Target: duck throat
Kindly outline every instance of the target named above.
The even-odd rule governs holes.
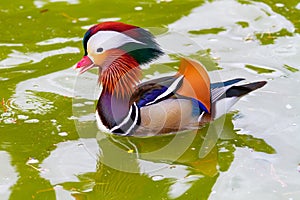
[[[111,63],[103,72],[101,75],[100,83],[101,83],[103,87],[103,91],[109,94],[113,95],[117,98],[129,98],[132,94],[133,91],[136,86],[140,81],[141,73],[141,69],[139,66],[138,62],[132,57],[127,54],[123,54],[112,62]]]
[[[130,99],[133,92],[137,84],[139,83],[141,74],[141,70],[138,63],[130,56],[126,55],[122,55],[117,59],[115,60],[102,72],[100,81],[102,85],[103,89],[98,101],[97,108],[100,118],[104,125],[110,129],[121,121],[128,115],[130,107]]]
[[[129,105],[129,99],[125,98],[118,98],[114,95],[111,94],[104,91],[105,92],[102,92],[97,104],[97,110],[99,115],[102,122],[106,127],[110,129],[120,123],[128,114],[130,106]]]

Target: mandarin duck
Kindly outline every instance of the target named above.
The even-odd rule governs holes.
[[[267,83],[262,81],[239,85],[236,84],[245,79],[237,78],[223,82],[211,83],[207,72],[203,65],[194,60],[182,57],[178,72],[172,76],[168,76],[155,79],[140,83],[141,70],[141,66],[149,63],[164,54],[154,37],[149,31],[139,27],[119,22],[103,22],[91,27],[85,34],[83,39],[84,55],[82,59],[77,63],[76,68],[79,69],[79,75],[94,67],[99,68],[99,84],[103,87],[96,108],[96,118],[99,129],[103,131],[123,136],[149,134],[157,134],[175,132],[197,127],[202,124],[219,117],[223,114],[241,97],[263,86]]]

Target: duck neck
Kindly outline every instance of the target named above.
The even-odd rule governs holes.
[[[141,70],[138,63],[130,56],[123,56],[116,60],[102,73],[100,82],[101,82],[103,89],[98,101],[97,110],[102,121],[104,125],[110,129],[124,119],[128,114],[130,107],[130,99],[133,92],[140,79]]]
[[[117,124],[124,118],[126,117],[129,111],[129,106],[130,108],[129,102],[129,98],[119,98],[119,97],[104,90],[103,90],[98,101],[97,108],[97,110],[102,121],[104,125],[110,129]]]

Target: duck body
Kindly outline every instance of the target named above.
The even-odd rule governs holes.
[[[85,54],[81,61],[77,64],[81,74],[93,67],[99,67],[99,82],[103,88],[98,101],[96,111],[97,124],[100,130],[111,133],[124,136],[135,135],[161,134],[183,130],[197,128],[202,124],[218,117],[227,112],[229,108],[241,97],[265,85],[265,81],[256,82],[242,85],[236,85],[244,79],[239,78],[230,80],[225,82],[211,83],[208,74],[203,65],[196,61],[186,58],[182,58],[180,64],[178,72],[172,76],[164,77],[140,83],[141,70],[140,65],[146,64],[158,58],[163,52],[155,40],[151,33],[141,28],[119,22],[104,22],[94,26],[87,31],[83,40]]]

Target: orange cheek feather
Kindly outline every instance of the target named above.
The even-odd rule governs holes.
[[[108,54],[109,53],[105,52],[101,54],[91,54],[91,58],[92,57],[95,64],[99,66],[103,66],[103,64],[105,61],[108,55]]]
[[[101,54],[97,55],[95,62],[98,65],[102,68],[101,79],[100,78],[101,83],[106,91],[112,94],[116,94],[116,95],[121,97],[130,96],[135,85],[139,82],[141,73],[141,69],[138,67],[139,65],[135,59],[127,54],[125,51],[118,49],[111,49]]]
[[[93,59],[94,63],[97,65],[105,68],[110,66],[112,63],[125,54],[126,54],[126,52],[122,50],[118,49],[109,49],[111,50],[106,50],[106,51],[100,54],[94,54],[92,53],[90,54]]]
[[[210,112],[211,104],[210,83],[210,79],[206,70],[201,64],[193,60],[187,59],[188,58],[183,58],[182,57],[177,76],[184,75],[184,79],[182,85],[178,91],[176,92],[180,95],[181,95],[193,98],[198,100],[207,108],[208,112]]]

